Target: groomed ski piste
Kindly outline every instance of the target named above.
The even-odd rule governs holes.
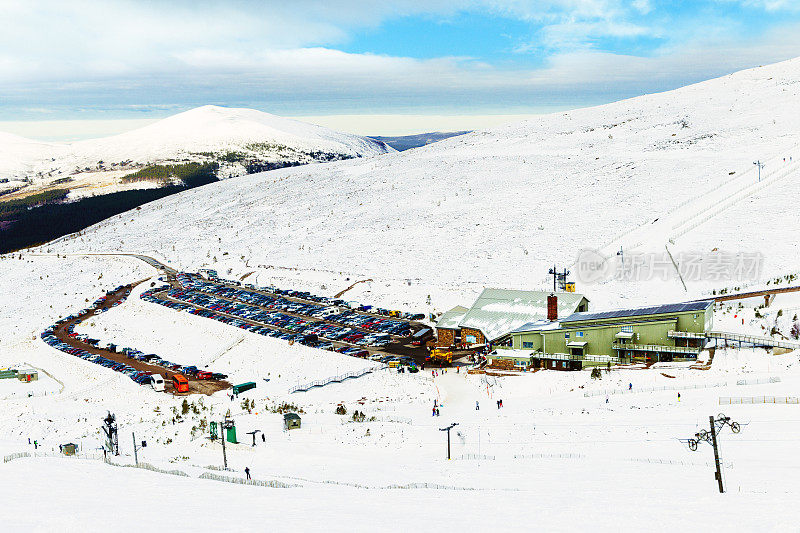
[[[800,140],[791,122],[797,102],[798,59],[661,94],[472,134],[401,154],[259,174],[175,195],[40,248],[0,257],[0,367],[39,368],[40,381],[0,380],[0,450],[4,458],[0,496],[11,512],[2,523],[8,530],[77,531],[201,530],[222,527],[241,530],[521,530],[672,531],[678,529],[796,531],[797,525],[800,360],[798,354],[719,345],[710,364],[672,363],[614,368],[593,380],[589,372],[542,371],[504,377],[482,374],[381,371],[302,392],[288,392],[297,385],[363,369],[372,362],[281,341],[141,300],[137,294],[159,283],[157,269],[136,257],[84,254],[118,252],[146,254],[178,270],[216,269],[226,278],[332,295],[350,287],[347,299],[428,313],[471,302],[483,287],[545,288],[544,275],[555,258],[567,265],[581,248],[642,250],[762,252],[766,262],[758,278],[744,283],[702,279],[683,288],[676,279],[580,285],[595,310],[708,297],[712,290],[759,290],[797,270],[795,158],[784,163]],[[124,303],[81,324],[77,330],[99,339],[155,353],[177,363],[208,365],[235,384],[253,381],[258,386],[232,399],[225,392],[176,398],[138,385],[120,373],[55,350],[41,341],[38,334],[58,319],[83,308],[111,288],[147,278]],[[788,332],[800,311],[800,293],[786,293],[761,310],[763,298],[717,306],[714,329],[753,335]],[[692,452],[687,443],[723,413],[742,426],[738,434],[723,426],[718,436],[725,494],[718,491],[712,447],[704,441]],[[109,411],[118,417],[120,454],[103,461],[101,422]],[[240,443],[222,447],[208,438],[210,422],[220,422],[230,410]],[[298,411],[303,426],[285,432],[282,411]],[[766,160],[764,185],[757,185],[752,160]],[[77,443],[78,457],[63,457],[58,445]],[[133,438],[148,444],[135,452],[146,468],[134,468]],[[449,461],[444,428],[452,424]],[[254,483],[243,483],[247,467]]]

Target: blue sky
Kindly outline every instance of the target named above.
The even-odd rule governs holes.
[[[800,1],[791,0],[475,0],[455,2],[449,0],[364,2],[356,0],[247,1],[173,0],[169,2],[118,0],[0,0],[0,18],[5,24],[0,36],[0,121],[96,118],[158,118],[205,103],[252,107],[283,115],[392,114],[520,114],[593,105],[649,92],[665,90],[753,66],[800,56]]]

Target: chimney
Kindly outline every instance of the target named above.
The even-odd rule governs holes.
[[[550,321],[556,321],[558,318],[558,312],[557,308],[558,302],[557,296],[551,293],[547,299],[547,319]]]

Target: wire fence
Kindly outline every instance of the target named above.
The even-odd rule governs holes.
[[[753,397],[719,397],[719,405],[731,405],[754,404],[800,404],[800,398],[796,397],[780,396],[757,396]]]
[[[224,482],[237,484],[275,488],[292,488],[301,487],[301,485],[284,483],[276,480],[266,480],[250,479],[221,475],[207,472],[200,475],[198,479],[207,479]]]
[[[463,460],[495,460],[495,455],[475,454],[462,454],[456,459]]]
[[[579,459],[586,458],[585,454],[569,453],[561,453],[553,454],[541,453],[536,454],[516,454],[512,457],[515,459],[535,459],[548,458],[571,459]]]
[[[682,385],[675,385],[656,387],[640,387],[628,389],[607,389],[584,392],[584,397],[601,396],[607,396],[621,394],[628,394],[645,392],[676,391],[711,388],[730,386],[737,386],[780,383],[782,378],[776,376],[765,378],[758,378],[738,380],[735,382],[718,382]]]

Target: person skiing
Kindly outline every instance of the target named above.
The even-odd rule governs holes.
[[[262,442],[266,443],[265,442],[265,439],[266,441],[264,433],[262,431]]]
[[[251,480],[250,470],[249,467],[246,467],[245,470],[246,478],[247,480]]]
[[[681,399],[681,395],[679,391],[677,394],[678,401],[679,403]]]
[[[632,383],[629,383],[629,390],[632,390]]]
[[[479,410],[479,401],[476,401],[475,406],[476,411]]]
[[[609,399],[607,396],[605,402],[607,404],[609,403]]]

